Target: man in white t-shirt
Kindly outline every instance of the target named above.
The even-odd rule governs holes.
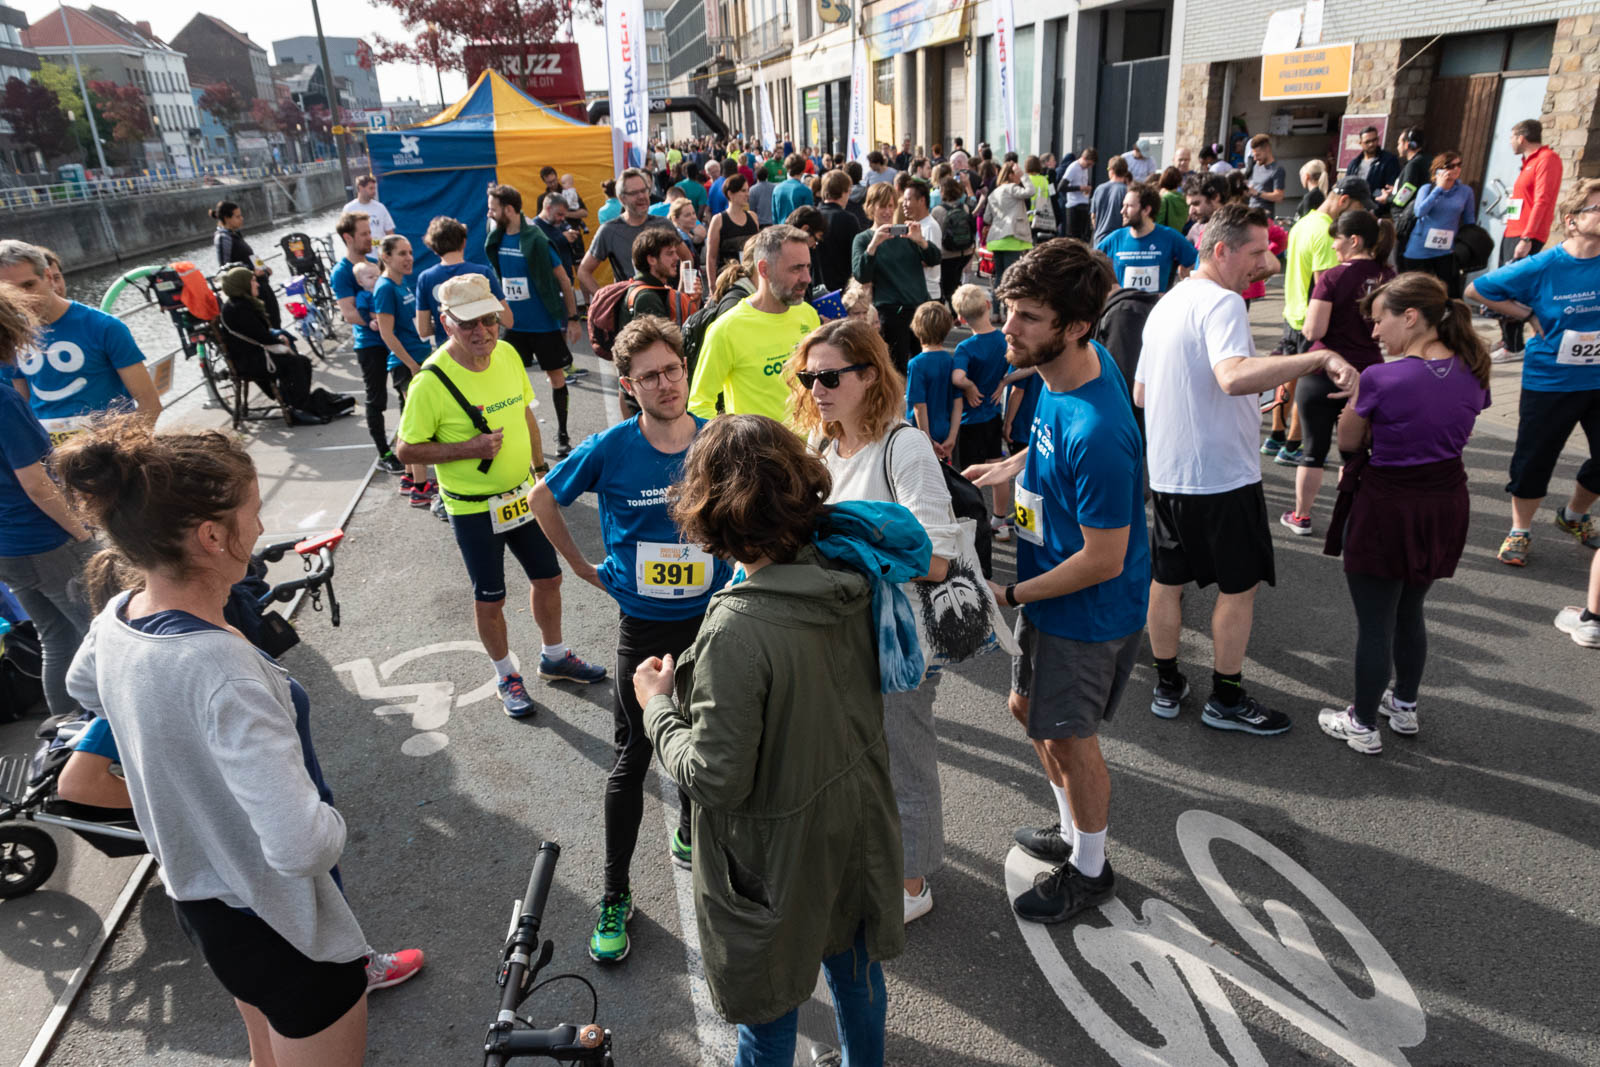
[[[921,229],[929,245],[938,249],[942,243],[942,229],[930,213],[929,190],[927,184],[919,180],[908,183],[901,197],[901,208],[907,224],[915,224]],[[930,300],[941,300],[941,266],[924,266],[925,281]]]
[[[1131,178],[1134,183],[1142,183],[1154,174],[1158,167],[1156,161],[1144,155],[1143,149],[1149,146],[1149,142],[1145,140],[1139,140],[1128,152],[1124,153],[1122,158],[1127,162]]]
[[[1258,394],[1318,369],[1330,375],[1343,397],[1354,388],[1359,373],[1328,350],[1281,356],[1257,356],[1241,291],[1279,270],[1268,244],[1268,219],[1264,211],[1229,203],[1207,222],[1197,272],[1174,287],[1152,310],[1144,328],[1141,358],[1135,375],[1134,402],[1144,408],[1153,520],[1150,531],[1152,572],[1147,628],[1158,674],[1151,709],[1158,717],[1175,718],[1189,686],[1177,667],[1183,587],[1191,582],[1219,587],[1212,622],[1214,668],[1211,694],[1202,711],[1203,724],[1258,735],[1280,734],[1291,728],[1289,717],[1247,696],[1242,685],[1242,667],[1253,619],[1253,601],[1260,581],[1275,584],[1273,550],[1260,471]]]
[[[396,226],[387,208],[377,200],[377,178],[371,174],[364,174],[356,179],[356,198],[345,205],[343,210],[347,213],[356,212],[365,213],[369,218],[372,234],[372,240],[374,244],[381,242],[383,238],[396,232]]]
[[[1067,166],[1058,186],[1067,213],[1066,226],[1066,236],[1086,241],[1090,238],[1093,232],[1090,197],[1094,190],[1093,174],[1098,158],[1096,148],[1086,147],[1077,159]]]

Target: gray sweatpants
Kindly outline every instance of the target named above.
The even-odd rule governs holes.
[[[70,542],[46,553],[16,557],[0,557],[0,578],[11,590],[38,630],[43,656],[42,680],[47,707],[53,716],[77,710],[77,706],[66,691],[65,678],[73,658],[87,631],[92,617],[80,578],[83,566],[95,552],[94,541]]]
[[[941,675],[934,675],[912,692],[884,694],[885,733],[890,763],[891,779],[901,823],[905,879],[926,877],[942,865],[944,846],[941,791],[938,764],[938,742],[935,730],[933,707]]]

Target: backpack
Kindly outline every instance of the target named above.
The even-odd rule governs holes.
[[[967,200],[964,196],[956,205],[947,205],[941,243],[944,249],[950,251],[966,251],[975,245],[975,224],[973,214],[967,204]]]
[[[696,301],[674,288],[648,285],[635,278],[611,283],[599,289],[591,300],[587,321],[588,338],[592,349],[597,356],[609,362],[613,360],[612,348],[618,331],[617,318],[618,307],[625,301],[627,309],[631,312],[639,293],[648,289],[665,293],[671,320],[683,327],[696,308]]]
[[[953,513],[957,519],[974,519],[974,547],[986,579],[992,577],[992,530],[990,526],[990,512],[982,491],[948,464],[939,463],[950,498]],[[889,431],[883,454],[883,472],[885,480],[892,487],[893,483],[889,473],[890,445],[894,435],[904,429],[912,428],[903,422]]]
[[[736,285],[721,300],[701,308],[689,316],[682,325],[687,371],[691,381],[699,352],[703,349],[709,327],[714,320],[751,294]]]

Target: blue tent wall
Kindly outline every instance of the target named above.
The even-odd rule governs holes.
[[[421,242],[430,221],[439,214],[450,215],[468,226],[466,258],[482,263],[486,228],[486,191],[490,182],[497,181],[495,135],[489,124],[467,120],[443,128],[369,134],[368,141],[374,172],[380,180],[379,198],[390,211],[398,231],[412,242],[417,273],[438,261],[437,257]]]

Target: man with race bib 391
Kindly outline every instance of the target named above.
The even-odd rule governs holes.
[[[437,291],[440,314],[450,340],[424,363],[423,369],[410,384],[396,450],[403,463],[434,465],[445,507],[473,587],[476,630],[497,671],[500,697],[508,715],[521,719],[535,707],[511,658],[504,609],[506,594],[504,554],[508,547],[529,578],[531,612],[544,641],[538,670],[540,678],[588,683],[602,681],[606,669],[581,661],[561,639],[560,567],[554,550],[535,522],[525,499],[532,483],[534,424],[532,386],[514,347],[498,339],[500,305],[483,275],[466,274],[446,281]]]
[[[55,444],[86,426],[88,417],[114,408],[135,408],[153,424],[163,406],[130,329],[122,321],[99,310],[58,295],[50,285],[48,264],[42,251],[20,240],[0,240],[0,281],[12,285],[40,324],[36,345],[19,355],[15,365],[2,372],[22,391]]]
[[[1535,334],[1526,342],[1517,433],[1507,490],[1512,496],[1512,527],[1497,555],[1502,564],[1526,565],[1533,521],[1565,444],[1576,426],[1582,426],[1589,448],[1568,501],[1556,514],[1556,525],[1588,548],[1600,548],[1600,531],[1589,513],[1600,493],[1600,179],[1580,179],[1559,211],[1557,231],[1566,237],[1560,244],[1478,278],[1466,290],[1466,300],[1481,303],[1510,319],[1528,322]]]
[[[681,331],[666,318],[647,316],[634,319],[616,335],[612,351],[621,386],[636,399],[642,413],[586,439],[535,486],[529,501],[539,524],[575,574],[613,596],[620,610],[614,706],[616,760],[606,785],[604,896],[588,948],[592,959],[619,962],[630,951],[626,923],[633,913],[629,870],[644,810],[644,784],[653,751],[631,680],[636,667],[653,657],[680,656],[695,640],[711,594],[729,580],[731,565],[684,541],[668,514],[668,490],[679,477],[688,448],[705,420],[688,413],[686,369]],[[597,496],[606,557],[598,568],[585,559],[560,511],[591,491]],[[691,859],[690,801],[680,789],[680,815],[669,849],[674,863],[687,870]]]

